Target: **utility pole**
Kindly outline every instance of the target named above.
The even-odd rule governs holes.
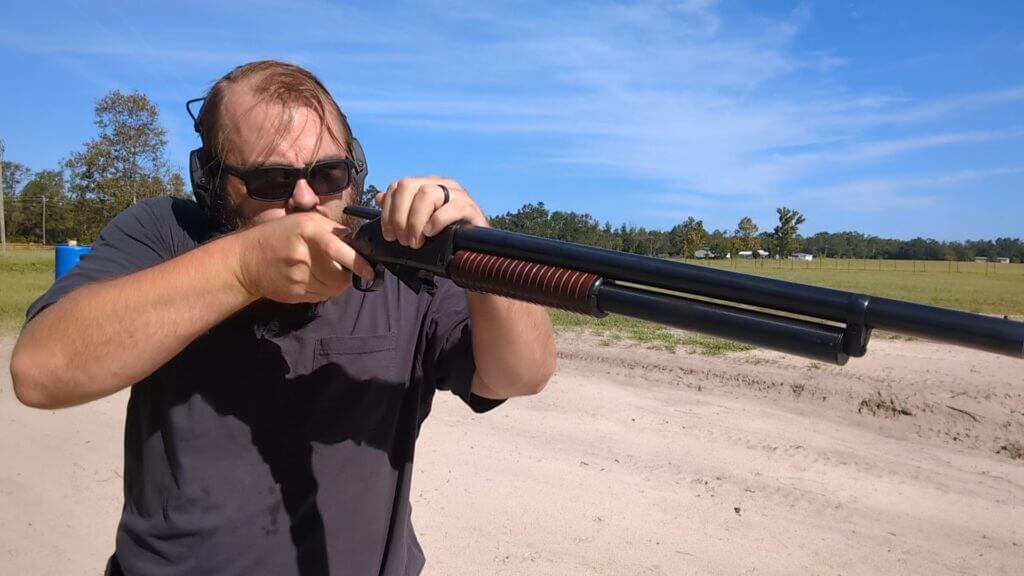
[[[45,194],[42,198],[42,243],[45,247],[46,243],[46,199]]]
[[[3,176],[3,159],[5,148],[4,141],[0,138],[0,242],[2,242],[2,253],[6,257],[7,249],[5,224],[4,205]]]

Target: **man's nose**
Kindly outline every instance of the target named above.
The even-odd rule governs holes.
[[[296,211],[306,211],[314,209],[319,203],[319,198],[312,189],[305,178],[300,178],[296,183],[292,194],[289,199],[289,209]]]

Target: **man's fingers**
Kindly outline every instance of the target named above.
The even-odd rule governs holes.
[[[437,209],[429,219],[425,227],[424,232],[426,236],[431,237],[438,233],[447,226],[461,220],[469,220],[468,216],[471,214],[471,208],[461,203],[449,203]]]
[[[436,176],[431,177],[406,178],[393,182],[377,203],[382,206],[381,226],[384,238],[389,241],[398,241],[404,245],[419,249],[427,238],[435,235],[446,226],[461,219],[480,225],[488,225],[485,216],[457,181]],[[449,202],[445,203],[442,185],[449,189]]]
[[[439,186],[435,185],[421,187],[412,202],[409,213],[407,225],[408,236],[411,248],[419,248],[426,238],[424,229],[431,217],[444,203],[444,196]]]
[[[388,194],[389,200],[387,213],[382,218],[382,224],[391,231],[393,237],[388,239],[385,232],[385,238],[389,240],[396,240],[403,244],[408,246],[409,242],[407,226],[410,207],[417,191],[414,180],[409,179],[400,181],[394,190]]]
[[[339,283],[334,277],[334,273],[330,272],[326,278],[319,274],[316,268],[311,270],[311,277],[305,288],[305,297],[310,301],[319,302],[327,299],[339,293],[343,288],[339,289],[339,284],[344,285],[344,281]],[[344,278],[350,278],[350,274],[347,271],[343,273]],[[332,263],[327,266],[335,266]]]
[[[327,256],[327,263],[313,261],[314,266],[326,267],[324,279],[333,282],[344,282],[349,281],[348,272],[352,272],[371,281],[374,275],[372,266],[349,245],[338,236],[345,229],[338,227],[331,231],[326,230],[310,239],[311,243],[323,254]]]
[[[393,198],[393,186],[396,184],[392,184],[384,195],[380,203],[381,215],[380,219],[381,223],[382,236],[388,241],[395,241],[395,236],[394,229],[391,225],[390,220],[390,209]]]
[[[374,271],[372,266],[348,244],[340,240],[332,244],[328,253],[333,261],[346,269],[368,281],[372,281],[374,277]]]

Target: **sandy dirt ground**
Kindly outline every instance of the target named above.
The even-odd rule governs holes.
[[[427,574],[971,574],[1024,574],[1024,362],[917,341],[876,338],[868,357],[838,368],[760,351],[710,357],[686,351],[672,353],[616,344],[582,334],[561,334],[559,371],[543,395],[510,402],[492,413],[475,417],[453,397],[439,397],[420,439],[413,490],[414,521],[428,558]],[[7,365],[12,338],[0,339],[0,574],[98,574],[111,548],[120,507],[122,431],[126,394],[61,412],[35,411],[18,405],[11,391]]]

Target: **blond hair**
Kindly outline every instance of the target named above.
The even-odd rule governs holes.
[[[233,128],[224,124],[224,104],[231,87],[244,82],[258,102],[266,102],[281,105],[284,110],[299,107],[310,109],[319,118],[321,134],[325,133],[351,154],[352,149],[351,132],[347,119],[336,102],[319,79],[309,71],[296,65],[274,60],[261,60],[238,66],[213,84],[207,94],[197,122],[204,145],[212,160],[223,160],[226,153],[226,135]],[[332,121],[332,114],[337,124],[337,129]]]

